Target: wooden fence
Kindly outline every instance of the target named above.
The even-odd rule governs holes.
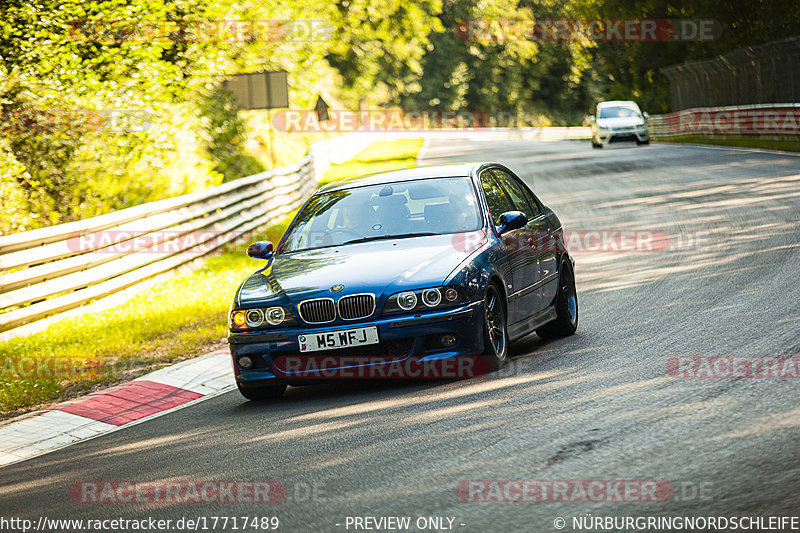
[[[204,191],[149,203],[84,220],[0,237],[0,333],[79,306],[122,290],[219,249],[223,245],[263,226],[277,221],[299,205],[316,187],[313,156],[309,155],[296,165],[235,180]]]

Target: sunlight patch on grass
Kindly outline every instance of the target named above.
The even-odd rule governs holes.
[[[339,165],[331,165],[326,171],[320,184],[324,184],[341,179],[355,176],[416,166],[416,157],[423,143],[423,138],[403,139],[392,141],[383,141],[374,143],[351,159]]]

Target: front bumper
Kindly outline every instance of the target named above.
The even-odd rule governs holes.
[[[649,134],[646,129],[626,128],[628,129],[616,130],[600,130],[598,133],[598,141],[604,144],[619,142],[630,141],[645,142],[649,140]]]
[[[313,327],[305,325],[243,333],[230,333],[228,338],[236,382],[242,387],[253,387],[279,380],[273,368],[275,360],[286,357],[322,356],[343,350],[309,352],[303,353],[299,352],[298,335],[376,326],[380,343],[345,350],[357,350],[359,355],[379,355],[387,359],[383,362],[370,363],[358,366],[377,366],[413,358],[423,361],[477,355],[483,353],[483,300],[458,307],[421,313],[393,314],[363,321],[342,323]],[[435,339],[445,334],[456,335],[457,343],[448,349],[435,343]],[[302,372],[281,374],[281,380],[302,382],[307,376]],[[238,358],[246,355],[255,361],[254,367],[246,370],[238,366]]]

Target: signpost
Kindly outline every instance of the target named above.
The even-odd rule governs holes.
[[[260,72],[234,75],[225,80],[224,87],[236,97],[244,110],[285,108],[289,108],[288,89],[288,73],[284,71],[264,71]]]
[[[321,96],[318,96],[315,106],[315,113],[316,111],[318,121],[321,122],[329,120],[329,112],[328,114],[329,105],[325,102]]]

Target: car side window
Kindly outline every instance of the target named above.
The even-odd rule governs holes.
[[[538,205],[530,196],[527,190],[518,182],[516,178],[505,171],[501,169],[492,169],[498,181],[504,188],[514,202],[516,209],[525,213],[529,220],[531,220],[540,214]]]
[[[490,214],[495,225],[500,225],[499,219],[501,214],[510,211],[517,210],[511,200],[497,181],[493,174],[490,170],[486,170],[481,175],[480,179]]]
[[[516,179],[516,183],[518,183],[526,198],[529,202],[533,210],[533,218],[543,214],[541,203],[525,184],[520,181],[522,180]]]

